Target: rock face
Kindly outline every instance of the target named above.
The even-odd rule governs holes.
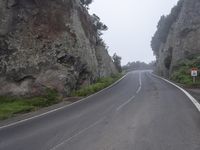
[[[166,18],[171,21],[170,25],[168,26],[169,30],[167,30],[167,33],[166,40],[162,41],[157,39],[158,42],[159,40],[159,45],[158,52],[156,52],[157,60],[157,72],[161,75],[162,75],[166,77],[170,77],[170,76],[176,67],[177,63],[182,59],[187,58],[193,55],[199,55],[200,53],[200,1],[198,0],[180,0],[177,6],[173,9],[172,10],[171,14],[166,17],[165,20],[166,22]],[[158,25],[158,28],[160,28],[165,25]],[[157,36],[155,33],[154,38]],[[170,20],[169,18],[174,18]],[[154,44],[156,43],[154,40]]]
[[[81,86],[89,84],[98,78],[108,76],[117,72],[117,71],[104,45],[100,42],[98,42],[98,35],[90,16],[85,8],[80,4],[79,0],[1,0],[0,5],[0,95],[9,94],[19,95],[34,94],[39,94],[46,88],[54,88],[63,94],[68,95],[72,90]]]

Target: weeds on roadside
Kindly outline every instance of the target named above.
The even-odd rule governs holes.
[[[58,103],[62,100],[61,99],[58,92],[56,90],[50,89],[48,88],[42,96],[26,97],[6,96],[0,96],[0,120],[3,120],[17,115],[18,114],[27,113],[33,111],[35,111],[41,108],[50,106],[54,104]],[[82,97],[90,95],[103,89],[106,87],[107,87],[123,76],[120,74],[116,74],[118,75],[113,75],[110,77],[102,78],[98,79],[96,83],[82,88],[76,91],[72,92],[71,96],[75,96]]]
[[[111,77],[107,77],[101,78],[96,81],[97,82],[93,84],[88,86],[83,87],[80,89],[73,92],[72,92],[71,96],[75,96],[82,97],[88,96],[97,92],[107,87],[122,77],[122,74],[118,74],[116,75],[112,75]]]
[[[14,116],[17,114],[30,112],[44,107],[50,106],[59,102],[60,100],[58,92],[55,90],[50,89],[46,89],[46,91],[44,95],[43,96],[29,97],[24,97],[6,96],[0,96],[0,120],[6,119]]]
[[[196,83],[193,83],[193,78],[191,76],[191,69],[195,67],[196,68],[200,69],[200,56],[195,56],[197,57],[193,57],[189,59],[184,59],[179,61],[179,63],[175,66],[173,70],[174,70],[171,76],[171,79],[179,83],[184,84],[188,86],[199,86],[200,84],[200,75],[199,73],[197,78],[196,76]]]

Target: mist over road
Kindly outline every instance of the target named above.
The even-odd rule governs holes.
[[[175,87],[162,80],[155,77],[148,71],[135,71],[127,74],[125,78],[112,87],[84,100],[57,111],[11,126],[3,128],[0,128],[0,150],[200,150],[200,114],[199,112],[185,94]]]

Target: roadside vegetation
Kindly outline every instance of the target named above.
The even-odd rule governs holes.
[[[180,61],[179,61],[178,65],[172,70],[174,70],[171,76],[171,79],[176,82],[183,84],[187,86],[193,86],[200,87],[200,81],[199,70],[198,73],[198,77],[196,77],[196,81],[195,85],[193,82],[193,78],[191,76],[191,68],[200,68],[200,56],[194,56],[192,57],[188,57],[188,59],[184,59]]]
[[[123,76],[122,74],[116,74],[118,75],[113,75],[110,77],[101,78],[97,80],[97,82],[91,85],[83,87],[80,89],[73,92],[72,92],[71,96],[75,96],[82,97],[88,96],[97,92],[107,87],[115,82]]]
[[[46,91],[44,95],[43,96],[33,97],[20,97],[4,96],[0,96],[0,120],[2,120],[18,115],[16,114],[26,113],[37,110],[44,107],[50,106],[57,103],[61,100],[57,91],[50,89],[46,89]]]
[[[44,92],[43,96],[28,97],[5,96],[0,96],[0,120],[4,120],[15,116],[19,114],[22,114],[30,112],[39,110],[41,108],[47,107],[58,103],[62,101],[62,98],[56,90],[50,89],[46,89],[45,94]],[[97,80],[97,82],[93,84],[82,88],[76,91],[72,92],[71,96],[76,97],[82,97],[90,95],[99,91],[105,88],[113,83],[123,76],[121,75],[123,74],[116,74],[118,75],[113,75],[110,77],[102,78]]]

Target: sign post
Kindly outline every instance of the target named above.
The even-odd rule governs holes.
[[[192,68],[191,71],[191,75],[193,78],[193,83],[197,82],[196,81],[196,77],[198,76],[198,68]]]

